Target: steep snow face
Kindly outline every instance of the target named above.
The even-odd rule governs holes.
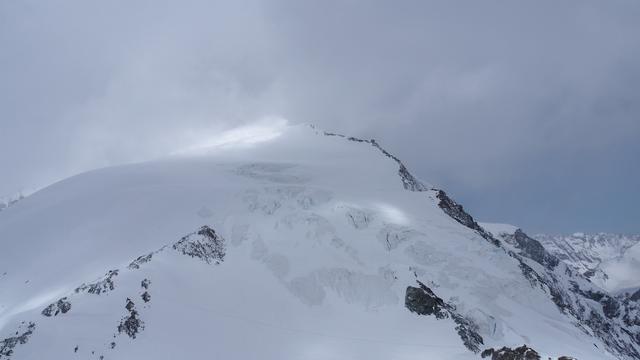
[[[571,235],[549,235],[541,234],[533,236],[539,241],[552,253],[562,260],[577,269],[588,277],[595,283],[604,288],[614,292],[630,288],[640,287],[640,239],[640,235],[626,235],[601,233],[595,234],[575,233]]]
[[[414,178],[402,163],[374,142],[323,133],[308,127],[282,127],[263,138],[236,146],[231,142],[212,141],[213,147],[159,161],[97,170],[64,180],[29,196],[0,214],[0,358],[30,359],[82,357],[91,359],[190,358],[269,359],[474,359],[482,349],[529,346],[546,358],[568,355],[582,359],[613,359],[618,346],[596,331],[604,323],[612,334],[620,333],[620,324],[606,319],[600,303],[556,292],[547,283],[568,287],[571,280],[581,292],[589,285],[560,266],[552,269],[516,253],[489,234],[445,194]],[[568,311],[576,303],[603,321],[597,325],[584,325],[582,315]],[[626,337],[614,339],[630,348],[618,358],[634,358],[635,343]]]

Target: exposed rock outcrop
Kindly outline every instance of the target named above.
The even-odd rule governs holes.
[[[455,306],[447,303],[441,298],[436,295],[432,290],[419,281],[418,282],[419,287],[407,287],[405,298],[405,307],[411,311],[420,315],[432,315],[439,319],[451,318],[456,324],[456,331],[462,340],[464,345],[470,350],[476,353],[480,351],[480,347],[483,343],[482,337],[478,334],[476,325],[470,320],[456,312]]]
[[[26,344],[33,333],[36,327],[35,323],[31,322],[28,323],[24,332],[20,333],[21,327],[25,325],[24,321],[16,332],[15,336],[10,337],[0,340],[0,359],[9,359],[14,354],[14,350],[18,345],[22,345]]]
[[[49,305],[42,311],[42,315],[49,317],[67,313],[71,308],[71,304],[68,300],[67,297],[63,297],[56,302]]]
[[[199,230],[184,237],[179,241],[173,244],[172,248],[177,251],[183,254],[191,257],[198,258],[209,264],[213,263],[218,264],[224,260],[225,252],[225,246],[224,239],[216,234],[214,230],[207,226],[203,226]]]
[[[439,201],[438,205],[445,213],[458,222],[467,227],[475,231],[486,240],[496,246],[500,246],[500,241],[496,239],[476,222],[472,216],[465,211],[463,207],[450,198],[443,190],[436,190],[436,196]]]
[[[490,356],[492,360],[540,360],[541,358],[539,354],[535,350],[531,348],[526,345],[523,345],[514,349],[506,347],[502,347],[501,349],[496,349],[490,348],[483,351],[481,355],[482,358],[486,358]]]
[[[443,300],[435,295],[430,289],[423,285],[419,287],[413,287],[411,286],[407,287],[405,298],[405,305],[409,310],[418,314],[419,315],[433,315],[439,319],[447,318],[448,316],[446,305]]]
[[[118,326],[118,333],[124,333],[130,337],[130,338],[135,339],[137,334],[144,329],[144,322],[140,318],[134,303],[131,299],[127,298],[125,307],[129,314],[123,318]]]
[[[518,228],[513,235],[509,235],[505,240],[513,245],[520,250],[520,255],[527,257],[548,268],[552,269],[559,265],[559,260],[545,249],[540,242],[530,237]]]
[[[140,269],[141,265],[150,261],[151,261],[152,258],[155,252],[151,252],[151,253],[144,255],[141,256],[132,261],[128,266],[128,269],[134,270],[136,269]]]
[[[119,271],[118,269],[114,269],[107,272],[103,278],[93,283],[83,284],[74,290],[77,293],[82,292],[86,292],[92,294],[99,295],[106,292],[111,291],[115,289],[115,284],[113,279],[118,275]]]

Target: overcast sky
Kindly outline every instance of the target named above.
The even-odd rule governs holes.
[[[447,190],[480,220],[513,223],[531,232],[640,232],[640,2],[636,1],[324,1],[75,1],[0,1],[0,196],[47,183],[92,168],[152,158],[189,146],[221,131],[268,116],[281,116],[293,123],[313,123],[325,129],[376,139],[406,162],[416,175]]]

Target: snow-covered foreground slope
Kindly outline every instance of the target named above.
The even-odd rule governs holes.
[[[212,149],[153,162],[103,169],[72,177],[31,195],[0,213],[0,359],[177,359],[476,359],[483,350],[528,345],[545,358],[566,355],[582,359],[638,359],[638,330],[606,311],[609,296],[551,256],[503,242],[484,230],[446,194],[416,180],[400,162],[373,142],[341,137],[301,126],[284,128],[260,141],[219,142]],[[494,359],[510,350],[494,351]]]
[[[618,291],[629,288],[640,288],[640,247],[640,235],[627,235],[602,233],[594,234],[576,233],[571,235],[554,235],[538,234],[533,237],[539,241],[552,253],[562,260],[579,270],[600,286],[611,291]]]

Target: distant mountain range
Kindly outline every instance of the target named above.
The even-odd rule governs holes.
[[[603,233],[591,234],[576,233],[568,235],[555,235],[539,234],[532,237],[542,243],[544,247],[561,260],[572,266],[596,284],[612,292],[618,292],[628,290],[633,290],[640,287],[640,235],[630,235]]]

